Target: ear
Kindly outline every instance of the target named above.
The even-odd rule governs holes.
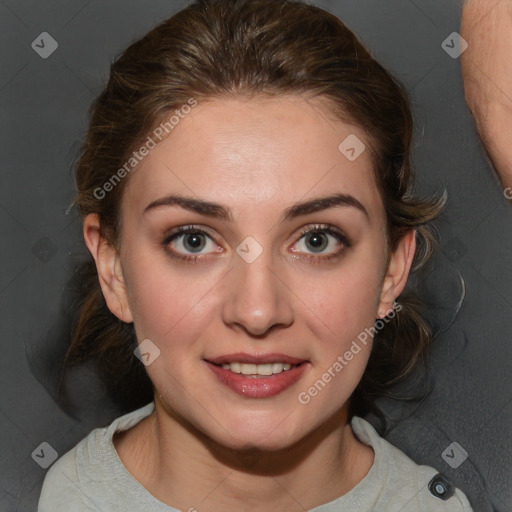
[[[133,318],[128,304],[126,288],[122,270],[120,257],[117,251],[101,234],[99,218],[97,214],[90,214],[84,219],[83,226],[83,233],[86,244],[95,261],[98,274],[99,282],[109,310],[121,320],[127,323],[133,322]]]
[[[395,251],[391,253],[384,279],[378,311],[378,318],[383,318],[392,311],[395,299],[401,294],[406,285],[416,250],[416,230],[412,229],[401,238]]]

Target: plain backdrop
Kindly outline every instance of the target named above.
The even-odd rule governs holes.
[[[105,426],[120,414],[89,368],[77,371],[71,386],[77,413],[71,416],[62,411],[53,398],[55,360],[67,343],[66,323],[69,319],[65,286],[85,251],[76,209],[68,209],[73,198],[73,162],[86,126],[87,108],[107,81],[110,63],[121,50],[188,3],[172,1],[4,0],[0,1],[0,110],[1,114],[0,229],[0,311],[3,333],[0,343],[0,512],[35,511],[45,472],[37,453],[62,455],[96,427]],[[339,16],[366,44],[374,56],[405,84],[412,101],[416,124],[414,150],[419,192],[448,191],[449,205],[437,225],[441,247],[427,284],[441,305],[430,313],[439,333],[432,350],[433,391],[421,405],[383,401],[391,426],[386,438],[418,462],[433,466],[464,490],[476,511],[512,511],[512,373],[512,342],[508,323],[512,309],[512,207],[505,199],[482,148],[464,100],[459,60],[444,50],[459,27],[461,5],[458,0],[325,0],[315,3]],[[59,46],[45,59],[31,45],[46,31]],[[455,449],[460,465],[452,469],[445,455]],[[465,294],[461,309],[455,317],[457,301]]]

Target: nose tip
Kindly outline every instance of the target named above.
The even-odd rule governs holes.
[[[223,312],[223,319],[226,324],[240,328],[255,337],[261,337],[278,328],[288,326],[293,322],[293,312],[290,300],[290,292],[269,265],[268,257],[264,253],[251,263],[239,259],[229,278],[229,282],[225,283],[225,292]]]
[[[263,314],[259,315],[255,313],[250,319],[248,318],[241,322],[233,322],[241,327],[240,328],[244,330],[254,338],[262,338],[268,335],[271,331],[278,329],[280,323],[276,322],[268,321]]]
[[[288,309],[282,301],[270,296],[273,290],[267,289],[260,296],[253,290],[249,291],[246,289],[244,293],[245,297],[238,296],[232,298],[231,307],[226,318],[228,322],[237,325],[251,335],[255,337],[262,337],[280,326],[286,326],[291,324],[291,315]]]

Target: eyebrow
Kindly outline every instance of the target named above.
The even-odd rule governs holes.
[[[291,220],[297,217],[302,216],[335,207],[352,207],[360,211],[369,219],[369,214],[363,204],[354,197],[348,194],[343,194],[339,193],[323,197],[316,198],[303,202],[296,203],[285,210],[279,222]],[[170,195],[158,199],[150,203],[144,210],[143,214],[157,208],[176,205],[193,212],[227,221],[231,221],[232,217],[230,209],[220,204],[200,199],[178,195]]]

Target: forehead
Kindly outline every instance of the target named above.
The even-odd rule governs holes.
[[[286,204],[323,194],[342,193],[352,195],[366,206],[371,216],[382,215],[382,205],[374,178],[373,162],[369,149],[369,142],[362,129],[337,119],[327,111],[326,103],[317,100],[307,100],[299,96],[241,99],[216,99],[200,103],[180,118],[168,136],[151,149],[131,174],[123,199],[123,209],[130,205],[129,211],[142,211],[147,204],[166,194],[177,193],[196,196],[226,205],[235,210],[264,205],[281,205],[283,209]]]

